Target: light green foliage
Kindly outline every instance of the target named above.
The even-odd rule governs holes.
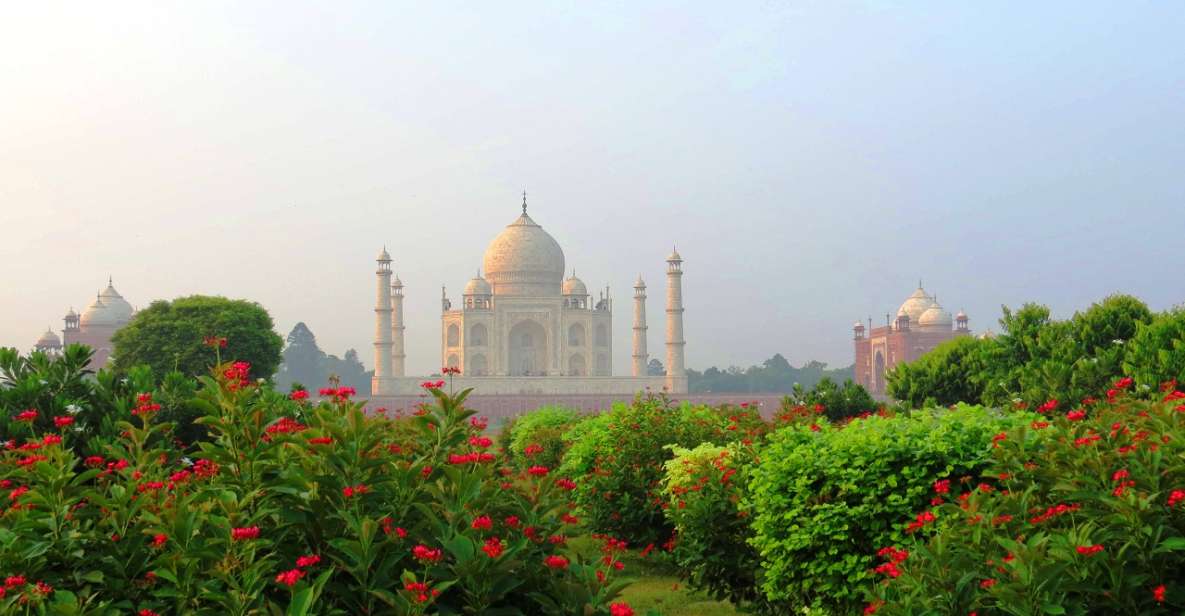
[[[196,295],[168,301],[155,301],[148,307],[136,313],[135,317],[114,335],[114,365],[117,371],[124,372],[136,365],[148,365],[158,377],[175,370],[189,376],[203,375],[219,355],[224,358],[231,357],[251,364],[251,378],[271,378],[279,365],[283,340],[273,329],[272,319],[266,310],[254,302],[217,297]],[[203,343],[206,337],[226,338],[227,347],[217,350]]]
[[[788,426],[772,433],[760,454],[761,463],[754,467],[748,489],[754,536],[751,543],[759,552],[764,575],[761,586],[769,600],[787,602],[796,608],[813,607],[848,613],[856,608],[870,579],[876,549],[905,540],[904,525],[927,506],[933,481],[946,477],[977,476],[991,447],[991,437],[1005,426],[1028,418],[1022,414],[1004,416],[980,407],[960,406],[955,409],[915,412],[912,416],[874,417],[856,420],[842,427],[824,426],[817,432],[801,425]]]
[[[580,420],[581,416],[577,411],[561,407],[542,407],[529,413],[517,417],[509,430],[509,453],[516,466],[523,469],[533,465],[540,465],[550,468],[556,468],[562,459],[566,446],[563,436],[565,432]]]

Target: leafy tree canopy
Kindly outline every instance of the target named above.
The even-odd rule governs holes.
[[[687,370],[690,391],[694,393],[716,392],[721,393],[792,393],[796,384],[809,389],[826,377],[839,382],[853,377],[853,366],[830,370],[825,362],[809,361],[800,368],[794,368],[782,354],[776,354],[759,365],[746,368],[730,366],[723,370],[713,366],[703,371]]]
[[[204,375],[217,360],[216,349],[205,343],[206,338],[225,338],[227,347],[217,350],[223,359],[250,362],[252,378],[271,378],[279,364],[282,339],[273,330],[273,321],[267,311],[257,303],[214,296],[193,295],[169,301],[159,300],[137,313],[131,321],[113,336],[114,350],[114,365],[117,371],[124,372],[136,365],[148,365],[158,377],[175,370],[185,375]]]

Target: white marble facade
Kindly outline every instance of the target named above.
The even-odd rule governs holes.
[[[481,271],[465,285],[459,304],[454,304],[441,287],[441,365],[461,369],[455,387],[475,387],[478,394],[630,394],[647,389],[686,393],[686,379],[683,367],[681,260],[677,252],[668,257],[667,362],[674,367],[667,376],[649,377],[644,373],[647,359],[645,341],[635,334],[632,377],[613,377],[612,297],[608,287],[599,291],[595,299],[574,271],[566,278],[564,253],[556,240],[527,215],[525,196],[521,215],[492,240],[485,253]],[[397,277],[392,285],[391,259],[384,248],[378,259],[378,300],[376,304],[376,373],[372,388],[373,395],[404,395],[416,392],[424,377],[403,376],[403,286]],[[635,293],[634,331],[645,333],[645,293]]]

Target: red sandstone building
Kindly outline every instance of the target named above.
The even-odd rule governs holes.
[[[106,366],[110,359],[112,348],[111,339],[115,332],[128,323],[134,314],[134,309],[114,288],[110,279],[108,287],[97,294],[93,303],[80,315],[71,308],[64,318],[65,326],[61,340],[51,331],[47,331],[37,342],[33,349],[53,354],[60,352],[63,346],[76,343],[88,345],[95,351],[90,365],[91,369],[96,371]]]
[[[886,373],[900,363],[914,360],[943,342],[957,336],[969,335],[968,316],[961,311],[953,317],[938,304],[936,298],[927,294],[919,283],[919,288],[904,301],[893,320],[886,313],[886,326],[873,328],[870,318],[867,329],[861,321],[854,324],[855,372],[855,381],[877,397],[886,395]]]

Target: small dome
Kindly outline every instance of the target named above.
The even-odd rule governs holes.
[[[939,305],[935,303],[923,313],[918,320],[918,324],[924,327],[932,326],[936,327],[941,326],[950,327],[952,323],[952,318],[950,313],[946,311]]]
[[[856,321],[853,326],[854,329],[864,329],[865,327],[863,323],[859,321]]]
[[[470,296],[471,295],[492,295],[491,285],[479,274],[468,282],[464,290],[464,295]]]
[[[919,286],[905,301],[899,309],[898,316],[907,315],[912,323],[919,323],[921,319],[922,314],[935,304],[933,298],[926,294],[924,290]]]
[[[80,323],[84,327],[93,325],[104,326],[115,325],[116,321],[112,313],[106,304],[105,305],[98,295],[93,303],[84,310],[81,316]]]
[[[646,288],[646,286],[640,274],[635,283],[634,288]]]
[[[392,287],[402,288],[403,284],[401,280],[398,275],[395,275],[394,281],[392,283]]]
[[[384,246],[376,258],[376,261],[381,262],[390,262],[391,259],[390,255]]]
[[[491,241],[484,255],[483,266],[486,278],[500,295],[546,296],[555,294],[561,285],[565,268],[564,254],[558,242],[527,215],[525,211]]]
[[[78,318],[79,315],[74,311],[72,307],[71,307],[65,316],[65,319],[74,319]]]
[[[109,278],[109,285],[101,292],[99,297],[111,315],[111,317],[115,323],[121,325],[130,321],[134,313],[134,309],[114,288]]]
[[[955,315],[956,320],[963,321],[967,320],[968,316],[961,310]]]
[[[40,349],[55,348],[61,348],[61,339],[51,329],[47,328],[46,332],[41,335],[34,347]]]
[[[669,262],[681,262],[682,258],[674,247],[672,249],[672,253],[665,259]]]
[[[563,282],[562,289],[562,295],[581,296],[587,296],[588,294],[587,287],[580,279],[576,277],[574,271],[572,275]]]

